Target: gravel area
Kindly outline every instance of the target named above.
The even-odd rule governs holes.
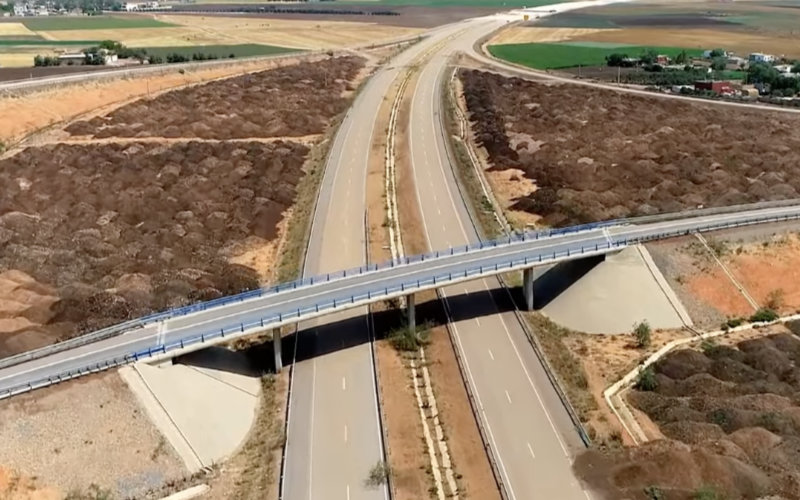
[[[0,402],[0,464],[27,476],[36,477],[38,485],[55,487],[64,492],[85,491],[93,484],[109,490],[115,498],[127,498],[139,496],[167,481],[178,479],[185,474],[182,463],[169,445],[155,428],[116,372],[106,372]]]

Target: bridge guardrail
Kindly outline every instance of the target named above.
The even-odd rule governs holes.
[[[525,257],[497,263],[493,266],[470,267],[459,273],[444,273],[424,279],[403,282],[398,285],[370,290],[360,294],[338,297],[306,307],[270,315],[247,323],[240,322],[226,327],[183,338],[173,342],[134,352],[123,357],[89,365],[8,389],[0,392],[0,399],[56,383],[88,373],[92,373],[153,356],[222,337],[252,329],[268,328],[275,324],[302,317],[307,314],[317,314],[335,310],[343,305],[388,298],[396,295],[414,293],[419,290],[446,286],[453,281],[493,274],[549,263],[560,258],[580,255],[601,253],[614,247],[623,248],[632,244],[690,234],[770,222],[776,222],[800,219],[800,213],[788,215],[754,217],[739,221],[714,223],[688,229],[678,229],[627,238],[612,239],[604,244],[590,245],[581,245],[579,249],[556,252],[539,253],[536,257]],[[512,237],[481,244],[485,248],[506,244]],[[363,266],[359,269],[376,270],[371,266]],[[438,256],[443,252],[432,252]],[[444,252],[449,255],[454,253]]]
[[[345,270],[296,280],[268,287],[250,290],[236,294],[166,310],[131,320],[52,345],[5,358],[0,360],[0,369],[36,359],[59,352],[109,338],[156,322],[235,303],[283,291],[335,280],[356,274],[361,274],[387,268],[419,262],[444,255],[445,251],[435,251],[428,253]],[[526,240],[575,233],[595,229],[602,226],[616,225],[613,220],[560,229],[523,232],[502,239],[482,241],[471,245],[450,249],[449,255],[455,255],[482,249]]]

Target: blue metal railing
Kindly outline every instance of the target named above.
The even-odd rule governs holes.
[[[632,244],[690,234],[763,223],[800,219],[798,215],[756,217],[736,222],[724,222],[686,229],[678,229],[628,238],[614,238],[602,244],[582,245],[577,249],[519,257],[489,265],[469,267],[462,271],[437,274],[423,279],[406,281],[399,284],[370,290],[354,295],[348,295],[331,299],[305,307],[273,314],[246,323],[242,322],[131,353],[120,358],[115,358],[11,388],[0,392],[0,399],[36,388],[113,367],[202,343],[257,328],[272,327],[313,315],[329,312],[364,301],[376,301],[429,288],[444,286],[456,281],[549,263],[564,258],[580,255],[604,253]],[[297,281],[265,289],[260,289],[152,315],[141,319],[141,323],[172,317],[229,303],[305,286],[342,277],[359,274],[438,257],[505,245],[515,242],[552,236],[550,232],[530,232],[524,234],[428,254],[376,265],[364,266],[355,269]],[[601,223],[583,226],[571,233],[612,225]]]

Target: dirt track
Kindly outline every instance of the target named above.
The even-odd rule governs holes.
[[[168,93],[147,102],[128,105],[97,121],[112,121],[116,131],[134,130],[147,141],[98,139],[96,144],[54,144],[27,148],[0,162],[0,353],[1,357],[157,310],[257,287],[270,277],[280,251],[280,240],[304,170],[310,134],[323,133],[337,115],[347,108],[355,80],[362,75],[363,59],[349,57],[281,68]],[[212,140],[190,140],[199,135],[211,136]],[[86,131],[90,124],[68,126]],[[224,141],[234,137],[261,139]],[[299,141],[280,140],[282,134]],[[170,136],[159,143],[159,134]]]
[[[518,168],[539,187],[534,193],[514,199],[513,208],[544,216],[544,222],[551,225],[565,225],[590,221],[681,210],[701,206],[722,206],[766,200],[795,198],[800,190],[800,118],[761,111],[746,111],[627,95],[601,89],[561,85],[550,85],[463,69],[460,74],[476,137],[487,150],[495,170]]]

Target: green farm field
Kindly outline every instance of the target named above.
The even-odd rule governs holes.
[[[105,29],[157,28],[164,27],[171,27],[175,25],[159,21],[148,17],[138,16],[59,16],[55,17],[46,17],[26,18],[21,21],[28,29],[35,32],[40,31],[53,31]]]
[[[365,0],[363,1],[353,0],[334,2],[338,5],[345,5],[349,4],[358,5],[412,6],[433,7],[495,7],[499,10],[524,7],[535,7],[557,3],[561,0]]]
[[[633,58],[650,48],[658,53],[674,57],[684,51],[690,56],[701,56],[703,51],[696,49],[687,49],[679,47],[653,47],[621,44],[611,47],[577,45],[573,43],[524,43],[520,44],[492,45],[488,47],[489,52],[495,57],[514,63],[537,69],[556,69],[580,66],[591,66],[604,65],[606,56],[616,53],[623,53]]]
[[[189,46],[161,47],[144,47],[148,54],[166,57],[167,55],[176,53],[185,56],[190,57],[194,54],[213,54],[220,58],[228,58],[232,53],[236,58],[245,57],[281,54],[296,52],[300,52],[299,50],[276,46],[256,44],[242,44],[238,45],[211,45]]]

